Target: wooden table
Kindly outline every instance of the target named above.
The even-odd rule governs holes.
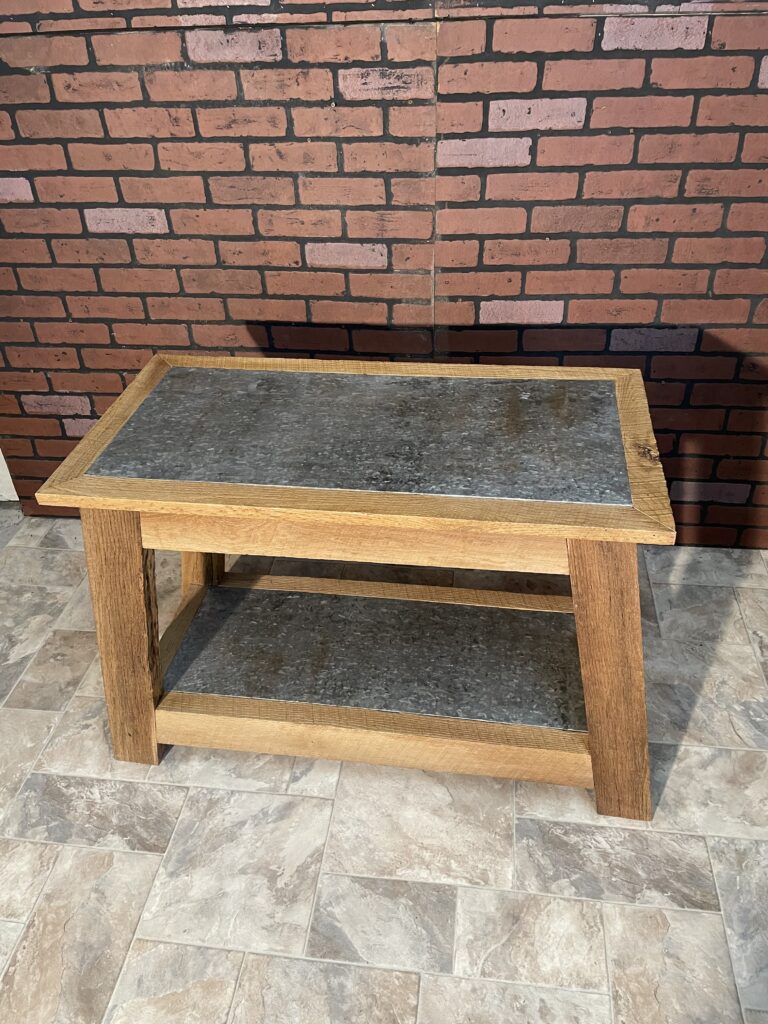
[[[123,760],[157,764],[164,743],[336,758],[594,787],[599,813],[643,819],[651,815],[636,544],[673,544],[674,527],[640,373],[630,370],[203,357],[157,354],[37,494],[39,503],[80,508],[114,754]],[[227,553],[570,575],[572,597],[333,579],[237,575],[223,571]],[[158,636],[153,550],[182,551],[182,602],[163,637]]]

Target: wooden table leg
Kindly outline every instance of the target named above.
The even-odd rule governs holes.
[[[133,512],[82,509],[81,513],[84,541],[114,758],[153,765],[159,763],[159,749],[156,738],[155,706],[159,698],[162,681],[159,662],[157,608],[153,551],[142,548],[139,514]]]
[[[182,595],[192,587],[217,585],[224,573],[225,565],[223,554],[202,553],[185,551],[181,553],[181,585]]]
[[[644,688],[643,656],[636,545],[598,541],[570,540],[567,545],[594,779],[597,809],[602,814],[645,820],[652,815],[649,776],[646,710]]]

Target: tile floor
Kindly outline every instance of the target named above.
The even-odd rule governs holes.
[[[694,549],[648,550],[642,584],[656,813],[650,825],[596,817],[590,793],[550,786],[277,757],[174,748],[157,768],[118,763],[109,754],[79,527],[75,520],[23,519],[7,506],[0,513],[0,1017],[3,1024],[698,1024],[768,1024],[768,552]],[[177,560],[164,554],[158,559],[159,603],[167,621],[177,585]],[[383,570],[324,565],[324,573],[381,577]],[[498,585],[492,573],[479,582]]]

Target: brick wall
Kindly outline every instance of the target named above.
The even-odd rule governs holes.
[[[35,489],[155,350],[183,347],[238,352],[636,366],[643,370],[683,542],[768,546],[768,460],[765,455],[768,342],[765,259],[768,212],[768,14],[750,13],[640,14],[602,13],[598,6],[498,7],[482,19],[473,5],[378,4],[193,4],[188,0],[122,0],[107,7],[97,0],[7,0],[0,54],[0,444],[29,511]],[[725,3],[724,12],[756,6]]]

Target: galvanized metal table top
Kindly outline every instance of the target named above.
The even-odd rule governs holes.
[[[87,476],[243,484],[618,505],[632,504],[613,382],[607,380],[494,379],[265,371],[173,366],[89,468]]]

